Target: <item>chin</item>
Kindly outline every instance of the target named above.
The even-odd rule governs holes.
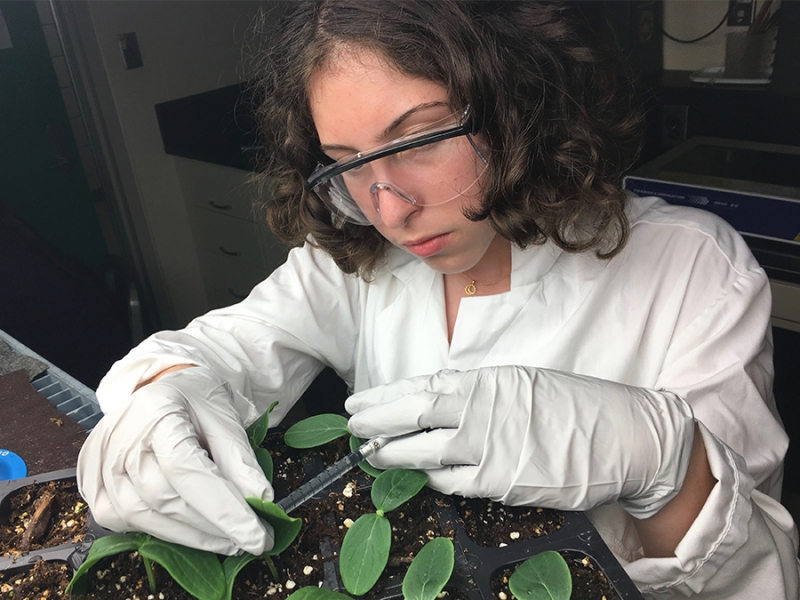
[[[433,256],[425,259],[422,259],[428,267],[445,275],[459,274],[475,266],[479,260],[467,260],[455,258]]]

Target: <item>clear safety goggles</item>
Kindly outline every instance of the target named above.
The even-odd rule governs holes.
[[[381,220],[380,191],[389,192],[411,204],[426,206],[444,204],[459,197],[476,184],[489,163],[474,142],[474,120],[469,107],[411,133],[372,149],[347,156],[329,165],[318,164],[305,187],[316,194],[330,209],[336,219],[360,225],[373,225]],[[424,199],[418,199],[403,189],[425,191]],[[443,184],[443,178],[454,173],[463,173],[447,184]],[[437,190],[436,198],[427,192],[433,189]],[[393,182],[402,182],[402,188]]]

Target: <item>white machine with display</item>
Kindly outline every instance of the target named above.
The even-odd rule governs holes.
[[[643,196],[658,196],[671,203],[696,207],[711,211],[725,219],[740,232],[769,276],[773,294],[773,325],[800,332],[800,147],[748,142],[715,138],[695,137],[632,172],[625,180],[626,189]]]

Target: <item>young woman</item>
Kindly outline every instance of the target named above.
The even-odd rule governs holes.
[[[767,279],[738,234],[713,215],[623,193],[619,186],[639,147],[641,114],[602,28],[579,7],[559,3],[327,0],[299,5],[265,59],[261,122],[270,150],[267,173],[274,178],[276,197],[266,206],[270,225],[295,248],[287,262],[238,305],[211,312],[178,331],[155,334],[113,367],[97,391],[106,415],[90,436],[79,459],[79,484],[99,522],[116,530],[146,530],[180,543],[226,553],[263,551],[272,545],[271,531],[248,510],[244,496],[273,497],[249,449],[243,429],[277,399],[274,421],[281,418],[325,365],[333,367],[354,393],[346,404],[354,434],[394,438],[371,459],[376,466],[425,469],[437,490],[507,502],[585,511],[643,592],[658,598],[796,598],[798,593],[797,529],[778,501],[786,439],[771,394],[770,294]]]

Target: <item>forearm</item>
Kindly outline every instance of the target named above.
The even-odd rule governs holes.
[[[244,324],[232,319],[210,315],[197,320],[193,325],[182,330],[160,332],[150,337],[115,364],[98,387],[97,395],[104,412],[112,411],[135,392],[178,370],[208,369],[222,382],[230,386],[233,400],[244,421],[248,423],[266,410],[276,400],[281,401],[280,410],[273,415],[274,422],[278,422],[303,390],[293,393],[293,389],[300,388],[322,368],[313,357],[304,355],[292,336],[277,329],[265,327],[245,329]],[[248,344],[250,339],[258,335],[260,344]]]
[[[717,481],[711,471],[706,455],[704,443],[698,427],[695,426],[694,438],[690,460],[681,490],[657,513],[649,518],[634,521],[645,555],[649,557],[666,557],[673,556],[675,549],[698,515]]]

